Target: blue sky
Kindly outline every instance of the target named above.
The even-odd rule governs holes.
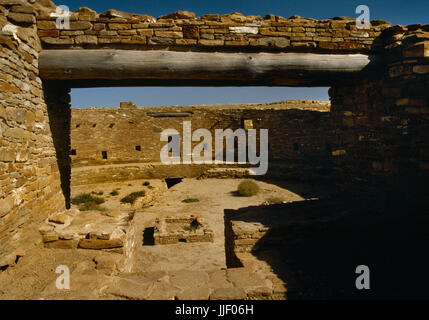
[[[55,0],[56,5],[67,5],[72,12],[83,6],[89,7],[100,13],[112,8],[123,11],[151,15],[156,17],[180,10],[186,10],[195,12],[197,16],[210,13],[224,14],[234,12],[240,12],[246,15],[256,15],[263,16],[270,13],[286,17],[296,14],[317,19],[325,19],[337,16],[347,16],[356,17],[355,8],[362,4],[369,6],[371,13],[371,20],[380,19],[389,21],[393,24],[412,24],[416,23],[429,24],[429,0],[325,0],[268,0],[264,1],[244,0],[219,0],[213,1],[179,0],[144,1],[126,0],[93,0],[89,1],[77,0]],[[120,101],[132,101],[141,106],[204,104],[264,102],[292,99],[328,100],[328,88],[293,88],[277,87],[273,88],[265,87],[208,88],[196,87],[192,88],[180,87],[140,87],[136,88],[108,88],[72,89],[72,107],[102,106],[109,107],[118,107]]]

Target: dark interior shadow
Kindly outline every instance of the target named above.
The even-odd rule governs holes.
[[[57,162],[60,174],[61,186],[65,199],[65,205],[68,210],[70,207],[70,203],[71,191],[70,187],[71,177],[71,163],[70,152],[71,144],[70,131],[71,119],[70,94],[70,89],[60,83],[51,81],[44,81],[43,84],[44,97],[47,107],[50,128],[56,153]]]
[[[269,231],[256,244],[250,253],[258,259],[267,262],[281,279],[287,283],[288,291],[288,299],[416,299],[429,298],[427,287],[429,285],[427,245],[429,241],[429,233],[427,229],[429,219],[422,209],[427,207],[427,200],[399,205],[393,202],[376,205],[363,201],[353,201],[349,199],[332,199],[305,201],[279,205],[242,208],[238,210],[226,210],[225,217],[227,225],[232,220],[254,223],[259,222],[269,227]],[[356,268],[362,264],[370,268],[370,290],[357,290],[356,285]]]
[[[143,246],[147,246],[154,245],[154,227],[147,227],[149,228],[145,228],[143,232]]]

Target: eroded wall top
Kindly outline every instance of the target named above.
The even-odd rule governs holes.
[[[287,19],[282,17],[270,14],[262,18],[258,16],[244,16],[239,13],[234,13],[225,15],[209,14],[197,17],[193,13],[181,11],[157,18],[146,15],[126,13],[114,10],[109,10],[100,14],[88,8],[81,8],[70,15],[70,25],[68,29],[58,30],[55,19],[46,11],[38,16],[37,23],[40,37],[45,48],[100,48],[141,49],[166,48],[174,50],[180,50],[192,48],[196,50],[215,50],[265,51],[344,52],[367,52],[379,48],[379,44],[374,41],[384,29],[391,27],[387,21],[372,21],[370,29],[366,30],[357,30],[355,18],[339,17],[327,20],[318,20],[307,18],[302,18],[296,15]]]

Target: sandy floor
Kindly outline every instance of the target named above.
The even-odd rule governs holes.
[[[187,269],[192,270],[212,270],[226,267],[225,254],[224,221],[224,209],[234,209],[261,204],[268,198],[273,196],[280,197],[288,201],[297,201],[303,199],[299,195],[271,184],[258,182],[261,188],[258,195],[251,197],[244,197],[236,196],[234,192],[241,180],[229,179],[210,179],[204,180],[184,179],[184,181],[170,189],[160,198],[154,206],[136,214],[135,219],[136,223],[139,227],[138,233],[141,237],[139,242],[143,244],[143,233],[145,229],[154,226],[154,221],[158,217],[194,215],[202,217],[214,232],[214,243],[183,243],[171,245],[141,246],[138,251],[138,260],[134,271],[177,270]],[[186,198],[195,198],[201,200],[196,203],[181,203]]]

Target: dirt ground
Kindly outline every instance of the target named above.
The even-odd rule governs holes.
[[[121,258],[127,265],[122,269],[128,272],[148,272],[186,270],[205,271],[225,269],[224,209],[234,209],[263,204],[269,197],[277,197],[287,202],[299,201],[311,196],[326,193],[326,190],[319,186],[303,185],[286,186],[282,183],[257,181],[261,191],[254,197],[242,197],[235,195],[240,179],[185,179],[181,182],[168,190],[163,180],[140,180],[81,186],[72,188],[72,197],[83,192],[102,192],[106,202],[102,205],[106,210],[104,214],[115,211],[135,209],[132,225],[134,248],[127,250],[132,256],[124,260],[122,254],[95,250],[74,249],[72,250],[43,248],[42,244],[27,252],[15,265],[0,273],[0,299],[99,299],[100,288],[110,282],[121,270],[103,269],[98,261],[111,261],[118,262]],[[214,232],[214,243],[183,243],[171,245],[151,245],[148,233],[153,226],[156,218],[171,216],[185,216],[191,214],[204,218],[208,225]],[[58,292],[55,288],[55,282],[58,276],[55,269],[60,265],[68,266],[72,275],[79,275],[79,282],[70,285],[76,289],[70,293]],[[144,181],[149,181],[153,189],[152,201],[140,202],[133,206],[120,203],[119,199],[132,192],[144,190],[148,186],[143,186]],[[189,198],[199,199],[194,203],[183,203],[182,201]],[[120,193],[115,196],[108,195],[115,189]]]

